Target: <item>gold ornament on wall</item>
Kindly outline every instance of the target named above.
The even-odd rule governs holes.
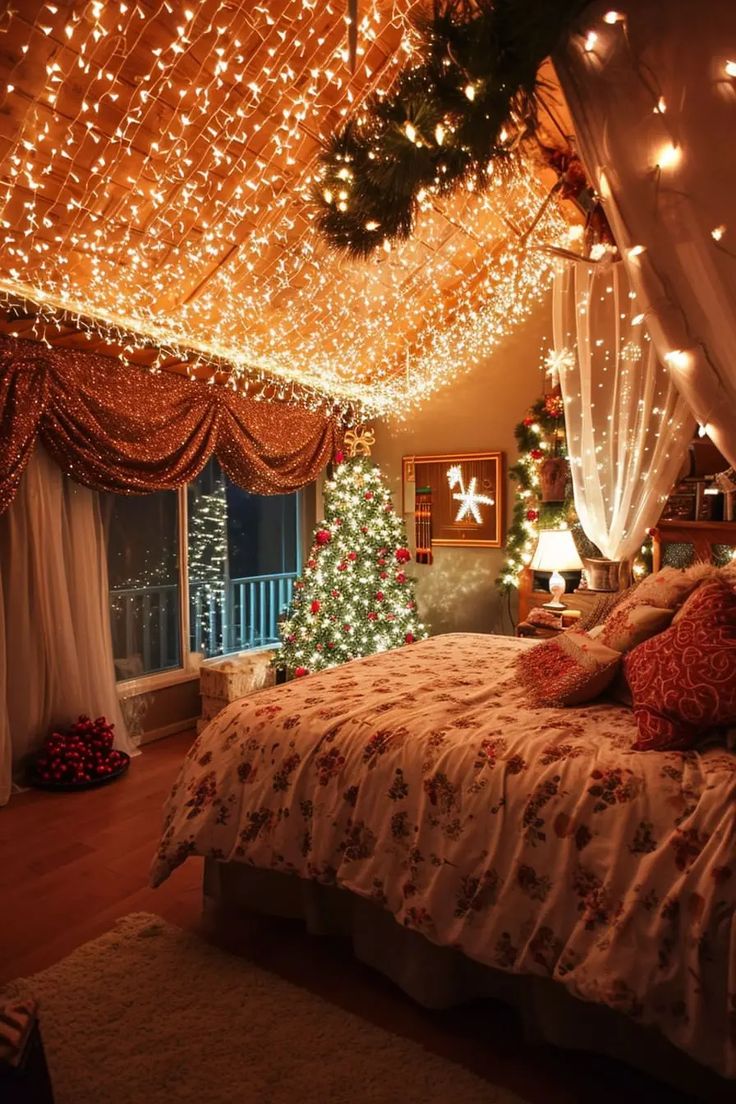
[[[375,434],[373,430],[363,426],[359,426],[354,429],[347,430],[344,436],[345,449],[350,457],[363,456],[369,457],[371,454],[371,450],[375,442]]]

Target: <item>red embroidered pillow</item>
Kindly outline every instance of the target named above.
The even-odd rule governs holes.
[[[534,704],[560,706],[580,704],[591,700],[604,691],[614,678],[621,659],[621,654],[585,634],[571,630],[521,653],[516,662],[516,669],[520,680],[527,690]]]
[[[687,600],[676,623],[668,629],[638,646],[624,658],[624,671],[632,693],[634,709],[640,736],[633,747],[638,750],[683,750],[694,747],[698,739],[714,728],[736,724],[736,591],[719,579],[702,584]]]
[[[590,631],[592,637],[609,647],[621,653],[628,652],[646,640],[668,628],[673,618],[673,610],[643,604],[635,606],[622,605],[611,614],[602,625],[597,626]]]

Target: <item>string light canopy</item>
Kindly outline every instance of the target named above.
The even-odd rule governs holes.
[[[4,332],[112,352],[124,360],[206,376],[255,395],[338,407],[349,417],[404,412],[483,356],[525,316],[549,285],[552,260],[540,247],[563,241],[569,219],[556,202],[545,204],[550,185],[536,165],[525,161],[479,196],[472,188],[421,203],[412,240],[383,249],[366,263],[354,264],[332,253],[317,232],[312,196],[320,154],[334,129],[363,111],[371,96],[388,90],[415,48],[411,0],[363,0],[359,7],[355,72],[348,63],[347,9],[341,0],[71,0],[12,0],[0,15],[2,143],[0,147],[0,299]]]

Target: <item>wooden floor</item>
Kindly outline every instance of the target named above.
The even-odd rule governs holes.
[[[192,736],[178,736],[151,745],[133,762],[126,778],[106,788],[79,794],[23,793],[0,811],[0,982],[45,968],[84,942],[109,929],[116,918],[135,911],[152,911],[180,926],[212,937],[201,917],[201,861],[191,858],[158,890],[147,887],[148,870],[160,829],[162,804]],[[297,923],[270,921],[254,928],[236,949],[264,967],[387,1029],[414,1039],[431,1050],[468,1067],[494,1084],[506,1086],[531,1104],[617,1104],[667,1104],[688,1099],[614,1063],[525,1041],[512,1012],[496,1004],[435,1013],[419,1008],[385,979],[355,961],[346,947],[336,941],[308,936]]]

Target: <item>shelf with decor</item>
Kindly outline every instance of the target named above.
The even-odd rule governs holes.
[[[713,550],[719,546],[736,549],[736,521],[663,520],[650,532],[652,539],[652,569],[657,572],[666,563],[666,550],[668,545],[690,545],[693,549],[693,561],[713,562],[717,560]]]

